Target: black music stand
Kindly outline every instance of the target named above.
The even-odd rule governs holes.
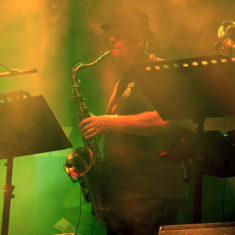
[[[1,129],[0,142],[0,159],[7,159],[7,163],[5,164],[7,167],[5,191],[4,192],[4,199],[1,235],[7,235],[8,233],[10,210],[10,206],[11,200],[14,196],[12,194],[14,187],[12,184],[12,178],[13,158],[28,155],[64,149],[72,147],[71,143],[43,97],[41,96],[30,97],[29,93],[21,91],[16,91],[0,95],[0,125]]]
[[[211,56],[191,58],[175,60],[165,60],[157,62],[140,63],[131,65],[128,72],[134,75],[152,103],[163,119],[168,120],[193,119],[194,123],[198,124],[197,133],[199,144],[197,153],[195,157],[196,161],[195,191],[194,210],[194,223],[201,222],[201,207],[202,173],[200,161],[201,160],[200,143],[200,139],[203,133],[203,126],[205,118],[210,117],[216,117],[231,116],[235,115],[235,58],[217,55],[218,56]]]

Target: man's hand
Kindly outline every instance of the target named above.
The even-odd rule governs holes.
[[[95,136],[100,135],[106,132],[111,129],[112,124],[112,120],[114,116],[115,115],[108,115],[96,116],[92,114],[91,115],[89,118],[87,118],[80,122],[79,126],[84,137],[85,139],[90,138]]]

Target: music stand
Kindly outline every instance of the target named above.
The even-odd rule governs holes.
[[[41,96],[30,97],[29,93],[21,91],[16,91],[0,95],[0,127],[1,131],[0,140],[0,159],[7,159],[7,163],[5,164],[7,167],[5,191],[4,192],[4,199],[1,235],[7,235],[8,233],[10,210],[10,206],[11,200],[14,196],[12,194],[14,187],[12,184],[12,178],[13,158],[28,155],[64,149],[72,147],[71,143],[43,97]]]
[[[175,60],[165,60],[157,62],[151,62],[134,64],[129,67],[129,73],[135,77],[145,92],[155,108],[164,120],[169,120],[192,119],[198,125],[197,132],[198,139],[200,144],[200,139],[203,133],[203,126],[205,118],[210,117],[216,117],[231,116],[235,115],[235,94],[234,90],[235,84],[235,58],[217,55],[213,56],[190,58]],[[194,211],[194,222],[201,222],[201,206],[202,174],[200,160],[201,158],[200,145],[195,158],[196,162],[195,190]]]

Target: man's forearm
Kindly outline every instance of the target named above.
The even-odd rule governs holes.
[[[163,121],[159,115],[156,111],[148,111],[150,112],[146,112],[134,115],[122,115],[120,116],[116,115],[114,116],[110,119],[111,123],[110,130],[113,131],[117,131],[138,135],[151,135],[163,132],[169,124],[169,122],[167,121]]]
[[[88,118],[87,118],[80,122],[79,126],[85,138],[90,138],[94,136],[98,135],[112,131],[124,132],[130,134],[146,136],[150,135],[159,134],[165,132],[165,131],[169,125],[169,121],[163,121],[157,111],[150,111],[142,113],[133,115],[108,115],[96,116],[92,115]]]

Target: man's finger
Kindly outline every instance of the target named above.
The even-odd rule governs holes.
[[[94,125],[92,123],[88,123],[90,124],[87,124],[81,127],[81,132],[84,133],[91,128],[94,128]]]
[[[97,135],[98,133],[99,132],[95,131],[94,132],[85,136],[86,139],[88,139],[93,137]]]
[[[96,132],[95,128],[90,128],[88,129],[82,133],[84,134],[82,135],[86,136],[92,133]]]
[[[78,126],[81,128],[83,126],[91,122],[91,119],[89,118],[85,118],[87,119],[82,120],[79,124]]]

